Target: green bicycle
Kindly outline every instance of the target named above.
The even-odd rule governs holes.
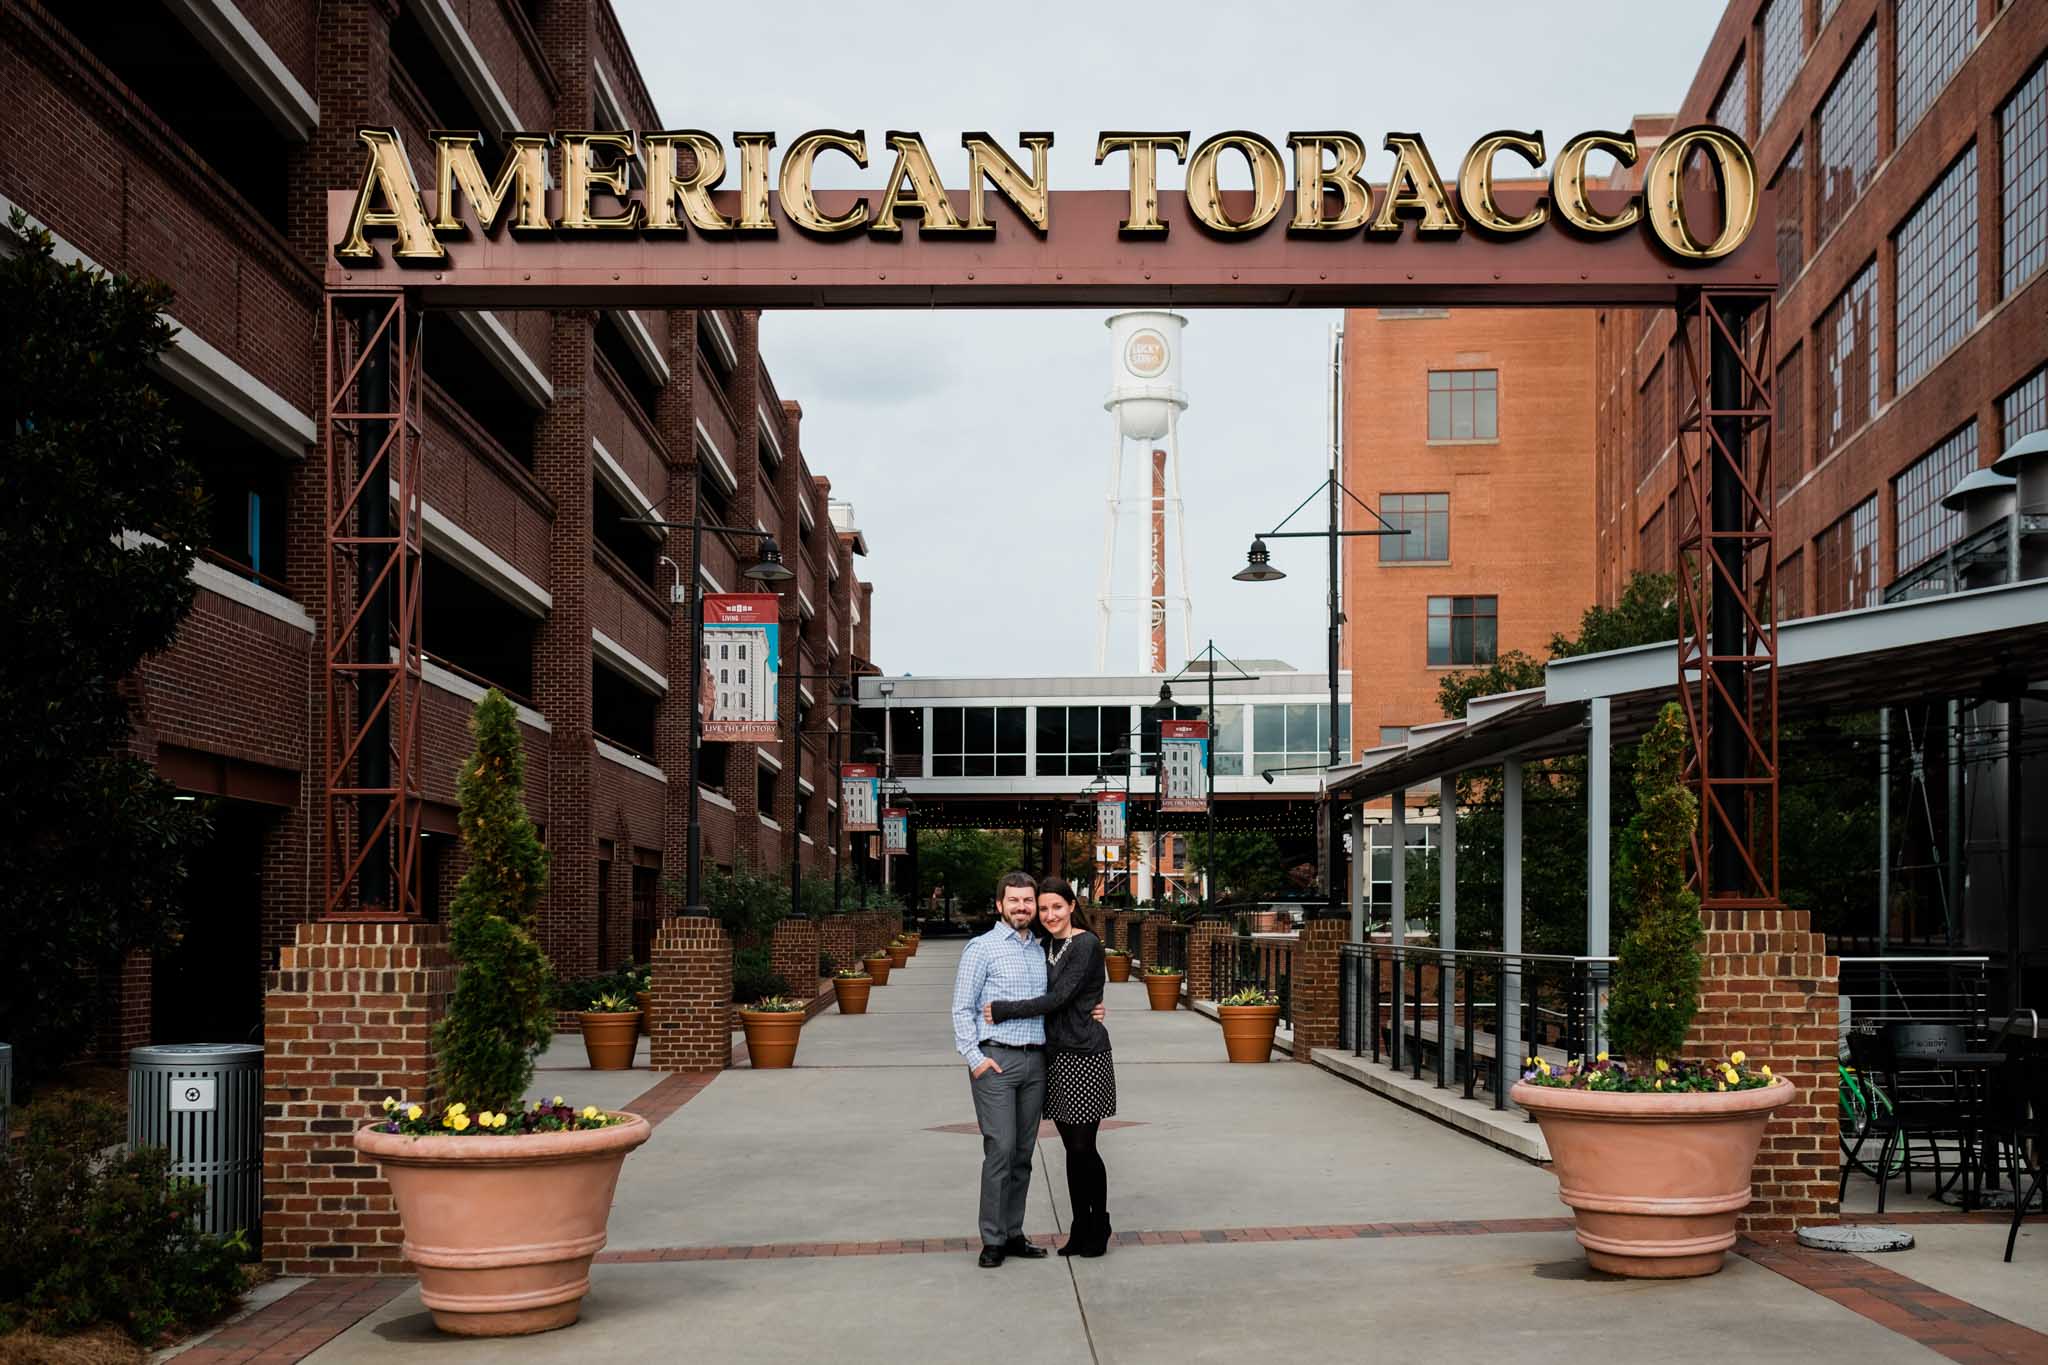
[[[1838,1102],[1840,1141],[1846,1170],[1853,1169],[1875,1180],[1879,1178],[1875,1161],[1866,1161],[1861,1155],[1866,1139],[1873,1139],[1881,1153],[1893,1111],[1892,1102],[1873,1077],[1861,1074],[1853,1066],[1838,1062]],[[1897,1175],[1904,1169],[1906,1162],[1905,1144],[1899,1144],[1893,1153],[1889,1174]]]

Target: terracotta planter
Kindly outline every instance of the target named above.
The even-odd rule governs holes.
[[[1129,979],[1131,971],[1131,958],[1126,954],[1105,955],[1107,977],[1110,982],[1124,982]]]
[[[894,967],[905,967],[912,952],[908,944],[892,944],[886,949]]]
[[[603,1013],[586,1011],[578,1014],[590,1068],[596,1070],[631,1069],[642,1018],[641,1012]]]
[[[905,937],[909,944],[909,956],[916,957],[921,946],[921,933],[907,933]]]
[[[1517,1082],[1511,1099],[1536,1117],[1551,1151],[1561,1200],[1574,1210],[1577,1236],[1593,1269],[1636,1278],[1679,1278],[1716,1273],[1736,1236],[1736,1218],[1751,1201],[1753,1167],[1770,1113],[1793,1098],[1793,1086],[1781,1078],[1763,1089],[1664,1095],[1567,1090]]]
[[[642,1034],[651,1037],[652,1031],[651,1002],[651,992],[642,991],[635,993],[635,1000],[639,1010],[639,1028]]]
[[[1262,1063],[1270,1060],[1280,1007],[1276,1004],[1259,1006],[1219,1006],[1218,1010],[1229,1062]]]
[[[834,977],[833,988],[840,1013],[850,1015],[866,1013],[873,980],[865,978],[844,978]]]
[[[575,1323],[588,1288],[591,1259],[606,1243],[606,1223],[623,1159],[652,1134],[648,1122],[628,1113],[627,1122],[602,1129],[509,1137],[409,1136],[362,1129],[355,1134],[356,1150],[379,1163],[397,1204],[405,1234],[402,1255],[417,1268],[423,1301],[441,1331],[467,1336],[510,1336],[550,1330]]]
[[[1154,1011],[1171,1011],[1177,1008],[1184,977],[1180,974],[1160,974],[1146,973],[1144,980],[1150,1006]]]
[[[739,1012],[744,1029],[751,1067],[755,1069],[786,1069],[792,1066],[806,1012],[800,1010],[786,1011],[761,1011],[740,1007]]]
[[[875,986],[886,986],[894,964],[892,959],[887,953],[864,959],[862,964],[869,973]]]

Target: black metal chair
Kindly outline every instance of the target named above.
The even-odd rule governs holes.
[[[1966,1031],[1961,1024],[1897,1023],[1874,1035],[1850,1035],[1852,1064],[1866,1077],[1876,1077],[1888,1105],[1874,1105],[1866,1135],[1883,1135],[1875,1176],[1878,1187],[1878,1212],[1885,1212],[1890,1178],[1896,1172],[1904,1175],[1908,1192],[1912,1190],[1914,1139],[1923,1140],[1932,1168],[1937,1198],[1945,1188],[1942,1143],[1950,1140],[1957,1148],[1956,1179],[1962,1175],[1969,1156],[1964,1150],[1972,1126],[1969,1100],[1954,1071],[1928,1065],[1923,1059],[1966,1050]],[[1841,1186],[1846,1189],[1848,1170],[1846,1163]]]
[[[2014,1209],[2003,1260],[2011,1262],[2021,1221],[2038,1196],[2048,1197],[2048,1054],[2037,1045],[2012,1057],[2004,1071],[2004,1083],[1993,1130],[2005,1145],[2013,1170]],[[2024,1191],[2019,1187],[2022,1174],[2028,1182]]]

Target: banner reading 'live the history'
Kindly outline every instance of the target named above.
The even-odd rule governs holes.
[[[700,686],[704,738],[711,742],[773,742],[778,738],[779,600],[774,594],[717,594],[705,596],[701,649],[703,671]]]

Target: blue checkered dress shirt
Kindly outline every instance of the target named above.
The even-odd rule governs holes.
[[[1044,950],[1036,937],[1028,933],[1022,937],[1000,920],[992,930],[969,942],[961,957],[952,1000],[952,1020],[956,1049],[972,1069],[986,1060],[978,1045],[983,1038],[1013,1045],[1044,1044],[1045,1032],[1042,1015],[991,1024],[984,1022],[983,1007],[993,1001],[1029,999],[1046,993],[1047,968]]]

